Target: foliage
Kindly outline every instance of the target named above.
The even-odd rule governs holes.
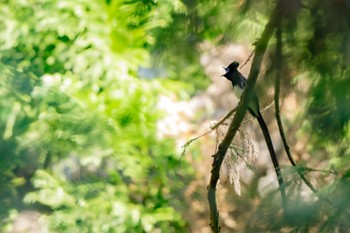
[[[122,232],[159,230],[173,232],[187,229],[182,216],[175,211],[172,200],[182,197],[179,187],[189,178],[190,170],[185,163],[181,172],[184,181],[179,180],[178,162],[172,141],[157,139],[155,122],[161,116],[155,109],[157,101],[157,93],[166,93],[166,81],[153,80],[149,81],[137,78],[139,66],[146,66],[151,63],[148,48],[155,40],[151,31],[158,27],[164,27],[170,20],[168,13],[182,7],[178,1],[145,2],[109,1],[36,1],[32,2],[12,0],[1,4],[1,60],[0,105],[2,110],[0,115],[1,141],[1,196],[4,204],[0,210],[2,216],[6,216],[10,208],[14,208],[16,203],[23,207],[21,200],[25,193],[24,202],[48,207],[49,211],[47,216],[52,230],[59,232]],[[157,13],[161,8],[162,14]]]

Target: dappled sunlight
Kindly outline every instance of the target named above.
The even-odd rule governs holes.
[[[349,2],[342,0],[318,1],[262,1],[236,0],[190,1],[182,0],[137,1],[109,0],[93,1],[8,0],[0,2],[0,232],[9,233],[90,232],[94,233],[155,232],[349,232],[350,154],[350,39]],[[246,93],[241,97],[233,92]]]

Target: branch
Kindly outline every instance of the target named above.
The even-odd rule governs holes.
[[[280,25],[278,22],[278,25],[276,29],[276,54],[277,60],[276,58],[275,62],[277,69],[277,73],[275,81],[275,93],[274,97],[275,105],[275,114],[281,138],[288,158],[293,167],[298,167],[293,158],[290,149],[289,145],[287,141],[283,125],[281,120],[280,113],[279,101],[280,91],[280,86],[281,78],[283,75],[283,67],[282,44],[282,30]],[[300,169],[296,169],[296,170],[301,178],[305,183],[314,193],[317,191],[309,180],[307,180],[304,174]]]
[[[240,69],[242,69],[249,61],[254,54],[254,51],[252,51],[247,60],[241,65]]]
[[[276,29],[276,38],[277,42],[276,47],[276,54],[277,58],[275,62],[277,69],[277,73],[275,81],[275,93],[274,97],[275,103],[275,113],[281,138],[282,138],[283,144],[289,160],[293,167],[295,167],[297,172],[301,178],[305,183],[312,191],[314,193],[320,198],[332,205],[336,207],[339,211],[344,209],[343,207],[327,197],[324,197],[318,194],[317,195],[318,191],[312,184],[305,176],[304,173],[307,171],[317,171],[328,172],[325,171],[298,166],[295,162],[292,156],[286,137],[280,115],[279,101],[280,91],[280,81],[283,74],[283,67],[282,44],[282,32],[279,22]],[[350,216],[350,214],[348,211],[344,210],[347,215]]]
[[[234,109],[233,109],[222,118],[216,123],[212,126],[210,126],[210,130],[206,132],[187,141],[181,148],[183,148],[183,149],[180,155],[180,160],[179,164],[181,164],[181,160],[182,160],[188,148],[191,144],[191,143],[204,136],[210,133],[214,130],[216,129],[228,119],[232,114],[236,112],[237,108],[236,106]],[[267,109],[275,103],[273,102],[267,106],[262,110],[261,111],[262,113]],[[248,123],[251,119],[255,119],[253,118],[247,120],[242,124]]]
[[[219,122],[217,122],[214,126],[210,127],[212,131],[213,130],[215,129],[219,126],[225,121],[235,112],[236,112],[237,108],[236,106],[235,108],[231,110],[227,115],[226,113],[226,116],[222,118]]]
[[[217,128],[222,124],[236,111],[237,107],[236,107],[233,109],[228,113],[218,122],[215,125],[210,127],[210,130],[198,136],[187,141],[182,147],[183,149],[180,155],[180,160],[179,164],[181,164],[181,161],[185,154],[187,149],[190,145],[191,143],[200,138],[210,133]]]
[[[259,73],[262,61],[270,39],[273,33],[275,26],[278,14],[278,4],[277,4],[270,19],[265,28],[260,38],[256,43],[255,48],[255,55],[252,64],[249,76],[248,77],[247,85],[244,90],[235,115],[222,142],[221,142],[215,155],[213,155],[214,159],[212,165],[211,176],[208,188],[208,199],[210,211],[210,221],[211,231],[216,233],[220,232],[219,221],[219,213],[217,209],[216,198],[216,188],[219,177],[219,173],[221,165],[228,148],[232,141],[236,133],[242,122],[247,110],[248,105],[252,96],[254,87]]]
[[[287,156],[290,162],[293,166],[297,166],[291,154],[289,145],[288,145],[285,134],[280,115],[279,99],[280,93],[280,84],[281,78],[283,75],[283,67],[282,58],[283,60],[282,51],[282,30],[280,25],[279,24],[276,30],[276,55],[275,64],[277,68],[277,73],[275,81],[275,93],[274,97],[275,107],[275,112],[276,118],[278,125],[279,130]]]

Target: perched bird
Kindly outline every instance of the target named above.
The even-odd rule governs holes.
[[[259,100],[255,92],[253,94],[250,101],[248,106],[248,110],[252,116],[253,116],[257,119],[264,136],[271,158],[273,163],[278,180],[280,188],[283,204],[285,207],[286,200],[284,184],[283,179],[279,165],[278,161],[267,126],[261,114],[259,106]],[[224,68],[226,73],[222,75],[228,79],[232,83],[235,95],[240,98],[247,83],[247,80],[237,69],[239,65],[238,61],[233,61],[228,67]]]

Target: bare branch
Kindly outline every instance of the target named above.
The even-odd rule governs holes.
[[[227,114],[218,122],[213,126],[210,126],[210,130],[198,136],[187,141],[182,147],[183,149],[180,155],[181,155],[180,160],[181,162],[181,160],[184,156],[187,150],[191,143],[204,136],[210,133],[214,130],[216,129],[222,124],[236,111],[237,107],[236,107],[233,109]]]
[[[233,113],[235,113],[237,109],[237,107],[236,107],[233,109],[228,113],[219,121],[212,126],[210,126],[210,130],[198,136],[187,141],[181,148],[183,148],[182,152],[180,153],[181,159],[183,158],[188,148],[191,144],[191,143],[204,136],[210,133],[224,123],[227,119],[231,117]],[[262,113],[272,106],[273,104],[273,102],[267,106],[261,111]],[[251,118],[244,122],[242,123],[244,124],[250,122],[250,121],[255,118]]]
[[[182,147],[183,149],[181,153],[181,159],[185,154],[187,149],[190,145],[191,143],[204,136],[210,133],[213,130],[209,130],[211,131],[208,131],[198,136],[187,141]]]
[[[276,61],[277,73],[275,81],[275,93],[274,97],[275,103],[275,113],[278,126],[279,130],[287,156],[289,160],[293,167],[295,167],[297,172],[306,185],[311,189],[313,193],[316,193],[316,195],[340,210],[343,208],[331,199],[317,195],[318,190],[314,187],[310,181],[305,177],[305,173],[312,171],[334,173],[334,171],[328,171],[299,166],[295,162],[292,156],[289,145],[287,141],[280,115],[279,101],[280,91],[280,81],[283,75],[283,66],[282,43],[282,29],[278,23],[276,30],[276,38],[277,42],[276,47],[276,57],[277,55]],[[349,211],[345,211],[346,215],[350,215]]]
[[[249,61],[254,54],[255,51],[253,50],[245,62],[241,65],[240,69],[242,69]]]
[[[235,107],[235,108],[231,110],[227,115],[226,113],[226,116],[222,118],[219,122],[217,122],[214,126],[210,127],[212,131],[213,130],[214,130],[227,120],[235,111],[236,113],[237,107]]]

